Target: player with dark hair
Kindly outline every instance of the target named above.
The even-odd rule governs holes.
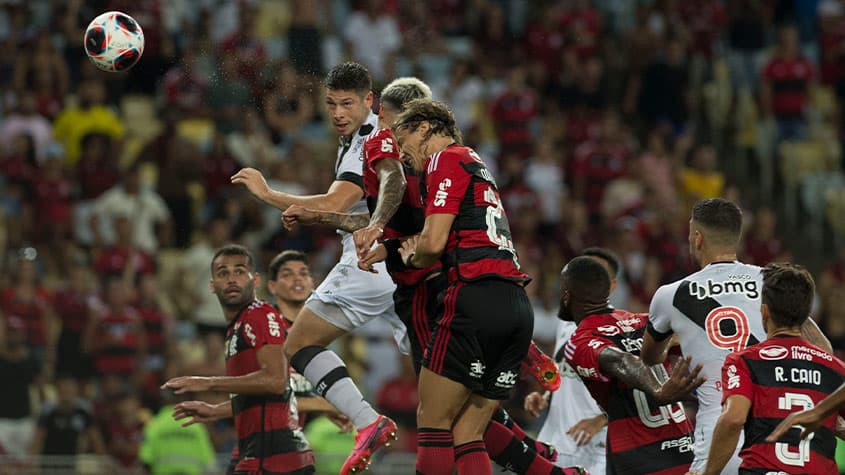
[[[396,287],[386,272],[372,273],[359,270],[352,235],[345,231],[338,231],[342,238],[343,251],[339,261],[308,299],[289,332],[285,352],[293,367],[313,384],[319,393],[351,419],[358,430],[355,447],[343,469],[343,474],[364,469],[374,451],[396,437],[396,423],[377,413],[364,398],[350,377],[345,365],[338,355],[326,347],[339,337],[377,317],[385,318],[392,328],[401,352],[409,353],[405,327],[394,312],[392,295]],[[319,211],[361,213],[368,211],[363,191],[362,168],[364,140],[376,128],[377,118],[372,112],[373,97],[370,75],[362,65],[348,61],[332,68],[325,80],[327,111],[340,138],[335,169],[335,180],[324,195],[298,196],[270,189],[261,173],[253,168],[242,169],[232,177],[232,182],[244,184],[251,193],[266,203],[283,211],[294,205]]]
[[[770,443],[764,439],[774,425],[795,408],[810,409],[845,381],[845,364],[828,352],[802,338],[802,328],[811,310],[815,287],[811,274],[800,266],[785,264],[770,264],[762,270],[763,277],[761,317],[768,339],[727,356],[722,371],[723,411],[717,422],[712,437],[719,442],[711,445],[705,474],[719,475],[733,453],[741,433],[745,428],[745,440],[740,453],[742,461],[739,474],[786,473],[829,474],[837,473],[837,465],[834,459],[836,443],[835,431],[836,415],[828,415],[810,438],[800,439],[801,427],[793,428],[781,442]]]
[[[696,391],[699,405],[696,417],[695,440],[695,459],[692,466],[692,471],[701,472],[705,467],[716,420],[721,412],[722,389],[721,369],[727,355],[764,340],[766,335],[760,316],[762,277],[759,267],[737,261],[737,253],[742,227],[742,212],[734,202],[719,198],[699,201],[692,209],[689,233],[690,254],[701,270],[683,279],[659,288],[655,293],[650,306],[648,330],[644,338],[641,358],[648,364],[656,364],[663,361],[673,333],[677,338],[683,354],[692,357],[693,363],[703,365],[703,374],[709,381]],[[803,323],[804,334],[815,344],[829,350],[830,345],[810,318]],[[741,461],[736,454],[727,465],[726,473],[735,473]]]
[[[226,337],[226,376],[212,377],[182,376],[167,381],[161,388],[174,390],[176,394],[211,391],[232,394],[229,401],[215,405],[194,401],[178,404],[174,412],[175,419],[192,418],[187,423],[203,422],[233,415],[238,436],[238,461],[233,470],[235,474],[271,473],[304,474],[314,473],[314,459],[313,454],[299,426],[296,405],[291,403],[292,394],[289,385],[287,360],[282,349],[285,339],[282,329],[281,318],[275,308],[255,298],[255,289],[260,282],[252,255],[245,247],[237,245],[226,245],[215,252],[211,265],[212,273],[211,287],[221,303],[228,325]]]
[[[642,362],[638,355],[647,320],[646,316],[612,308],[609,304],[610,277],[604,266],[593,257],[579,256],[570,261],[563,269],[561,275],[561,301],[559,315],[561,319],[576,322],[579,326],[565,346],[564,353],[567,361],[585,382],[598,403],[607,411],[608,422],[607,447],[607,474],[640,473],[685,474],[691,462],[692,427],[679,401],[704,382],[699,376],[700,365],[688,373],[690,358],[683,358],[668,375],[666,366],[649,367]]]

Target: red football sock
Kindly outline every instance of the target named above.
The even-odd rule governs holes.
[[[455,461],[459,475],[492,475],[492,467],[483,441],[474,441],[455,446]]]
[[[416,471],[417,475],[451,475],[454,467],[455,451],[453,444],[453,439],[451,431],[445,429],[423,428],[419,428],[417,436],[417,454]]]

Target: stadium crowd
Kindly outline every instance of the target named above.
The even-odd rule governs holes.
[[[318,283],[340,254],[335,231],[318,226],[283,229],[278,211],[263,205],[229,179],[244,166],[261,169],[274,189],[300,194],[321,193],[333,179],[334,142],[324,112],[321,82],[326,69],[348,57],[368,66],[378,90],[395,77],[413,75],[431,83],[435,98],[451,104],[466,143],[477,150],[496,177],[524,271],[535,279],[527,288],[535,311],[534,339],[550,353],[554,342],[561,266],[590,245],[615,250],[624,265],[612,301],[633,312],[646,311],[656,288],[693,272],[687,241],[689,207],[702,198],[727,197],[741,205],[747,219],[740,259],[753,265],[793,259],[812,268],[819,286],[814,316],[837,350],[845,349],[845,308],[832,304],[845,298],[845,184],[841,141],[845,92],[845,2],[834,0],[643,0],[635,2],[607,0],[435,0],[428,2],[400,0],[29,0],[5,0],[0,7],[0,377],[12,384],[0,394],[0,449],[7,455],[107,454],[127,471],[137,469],[145,422],[172,400],[158,387],[174,374],[222,374],[224,317],[209,284],[213,249],[235,241],[257,251],[260,270],[282,249],[305,251]],[[373,326],[336,343],[368,398],[405,428],[398,450],[414,450],[415,383],[388,330]],[[99,72],[86,59],[81,40],[87,22],[108,9],[131,14],[144,29],[146,45],[142,60],[127,74]],[[313,420],[313,449],[345,454],[352,442]],[[236,439],[230,422],[208,427],[215,453],[228,454]],[[508,408],[521,421],[523,396],[535,388],[523,381]]]

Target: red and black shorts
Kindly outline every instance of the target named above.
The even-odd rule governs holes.
[[[433,328],[436,323],[438,300],[439,294],[445,290],[448,284],[445,274],[441,273],[412,286],[398,285],[393,295],[396,313],[408,330],[408,335],[411,345],[411,354],[415,370],[419,374],[423,358],[423,353],[429,342]]]
[[[473,392],[490,399],[501,400],[507,399],[518,378],[521,362],[526,356],[533,332],[533,309],[522,285],[501,279],[491,278],[472,282],[454,282],[449,285],[438,300],[437,323],[434,328],[423,358],[423,366],[433,372],[462,384]]]

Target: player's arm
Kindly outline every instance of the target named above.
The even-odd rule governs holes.
[[[297,205],[292,205],[285,210],[282,214],[282,219],[286,228],[290,229],[297,224],[302,225],[309,225],[318,224],[327,225],[340,230],[351,232],[364,228],[370,223],[370,215],[367,213],[349,213],[326,211],[321,211],[310,209]]]
[[[382,236],[384,227],[397,211],[402,201],[407,184],[404,172],[401,164],[398,160],[383,158],[374,163],[374,168],[379,179],[379,188],[376,206],[368,223],[364,228],[354,234],[354,239],[358,253],[362,254],[371,248],[373,243]]]
[[[797,425],[802,427],[801,439],[804,439],[819,428],[824,420],[832,414],[845,408],[845,384],[843,384],[836,390],[811,409],[796,412],[791,414],[778,425],[766,439],[766,442],[775,442],[781,438],[790,428]]]
[[[288,374],[287,369],[287,362],[280,344],[267,344],[260,347],[256,353],[260,369],[251,373],[240,376],[222,376],[204,377],[186,376],[174,378],[166,382],[161,388],[166,389],[172,389],[177,394],[182,394],[188,392],[199,392],[210,391],[234,394],[259,395],[264,394],[283,394],[287,389]]]
[[[252,194],[262,201],[281,210],[285,210],[292,204],[319,211],[333,211],[338,212],[347,210],[364,195],[360,184],[342,179],[335,180],[331,185],[326,193],[316,195],[300,196],[274,190],[270,188],[261,172],[253,168],[243,168],[230,178],[232,183],[245,185]]]
[[[722,413],[718,420],[712,435],[712,440],[720,442],[711,444],[704,475],[719,475],[735,451],[739,441],[739,437],[746,421],[751,407],[751,401],[743,395],[737,394],[730,396],[725,400]]]
[[[829,353],[833,353],[833,349],[832,345],[828,339],[823,333],[812,318],[807,318],[801,327],[801,333],[802,337],[814,345]]]
[[[175,405],[173,415],[174,420],[190,419],[181,425],[185,427],[198,423],[206,423],[233,416],[233,412],[230,399],[225,401],[217,404],[211,404],[201,401],[186,401]]]
[[[615,378],[630,386],[642,391],[661,404],[672,403],[688,397],[689,393],[705,382],[705,377],[697,377],[702,368],[699,364],[691,372],[689,369],[691,358],[687,357],[680,359],[673,368],[669,379],[663,385],[658,381],[651,369],[638,357],[613,346],[606,346],[600,353],[598,359],[602,373]]]
[[[649,313],[649,319],[643,339],[643,345],[639,356],[646,365],[652,365],[659,364],[665,361],[672,338],[673,333],[671,327],[669,313],[669,309],[673,308],[671,300],[673,293],[670,288],[664,287],[660,287],[655,293],[650,304]]]
[[[413,251],[403,257],[406,263],[411,265],[408,267],[424,268],[435,264],[439,259],[445,248],[452,225],[455,219],[455,215],[451,214],[432,214],[426,217],[423,230],[416,239],[410,239],[403,245],[403,249],[413,246]]]

